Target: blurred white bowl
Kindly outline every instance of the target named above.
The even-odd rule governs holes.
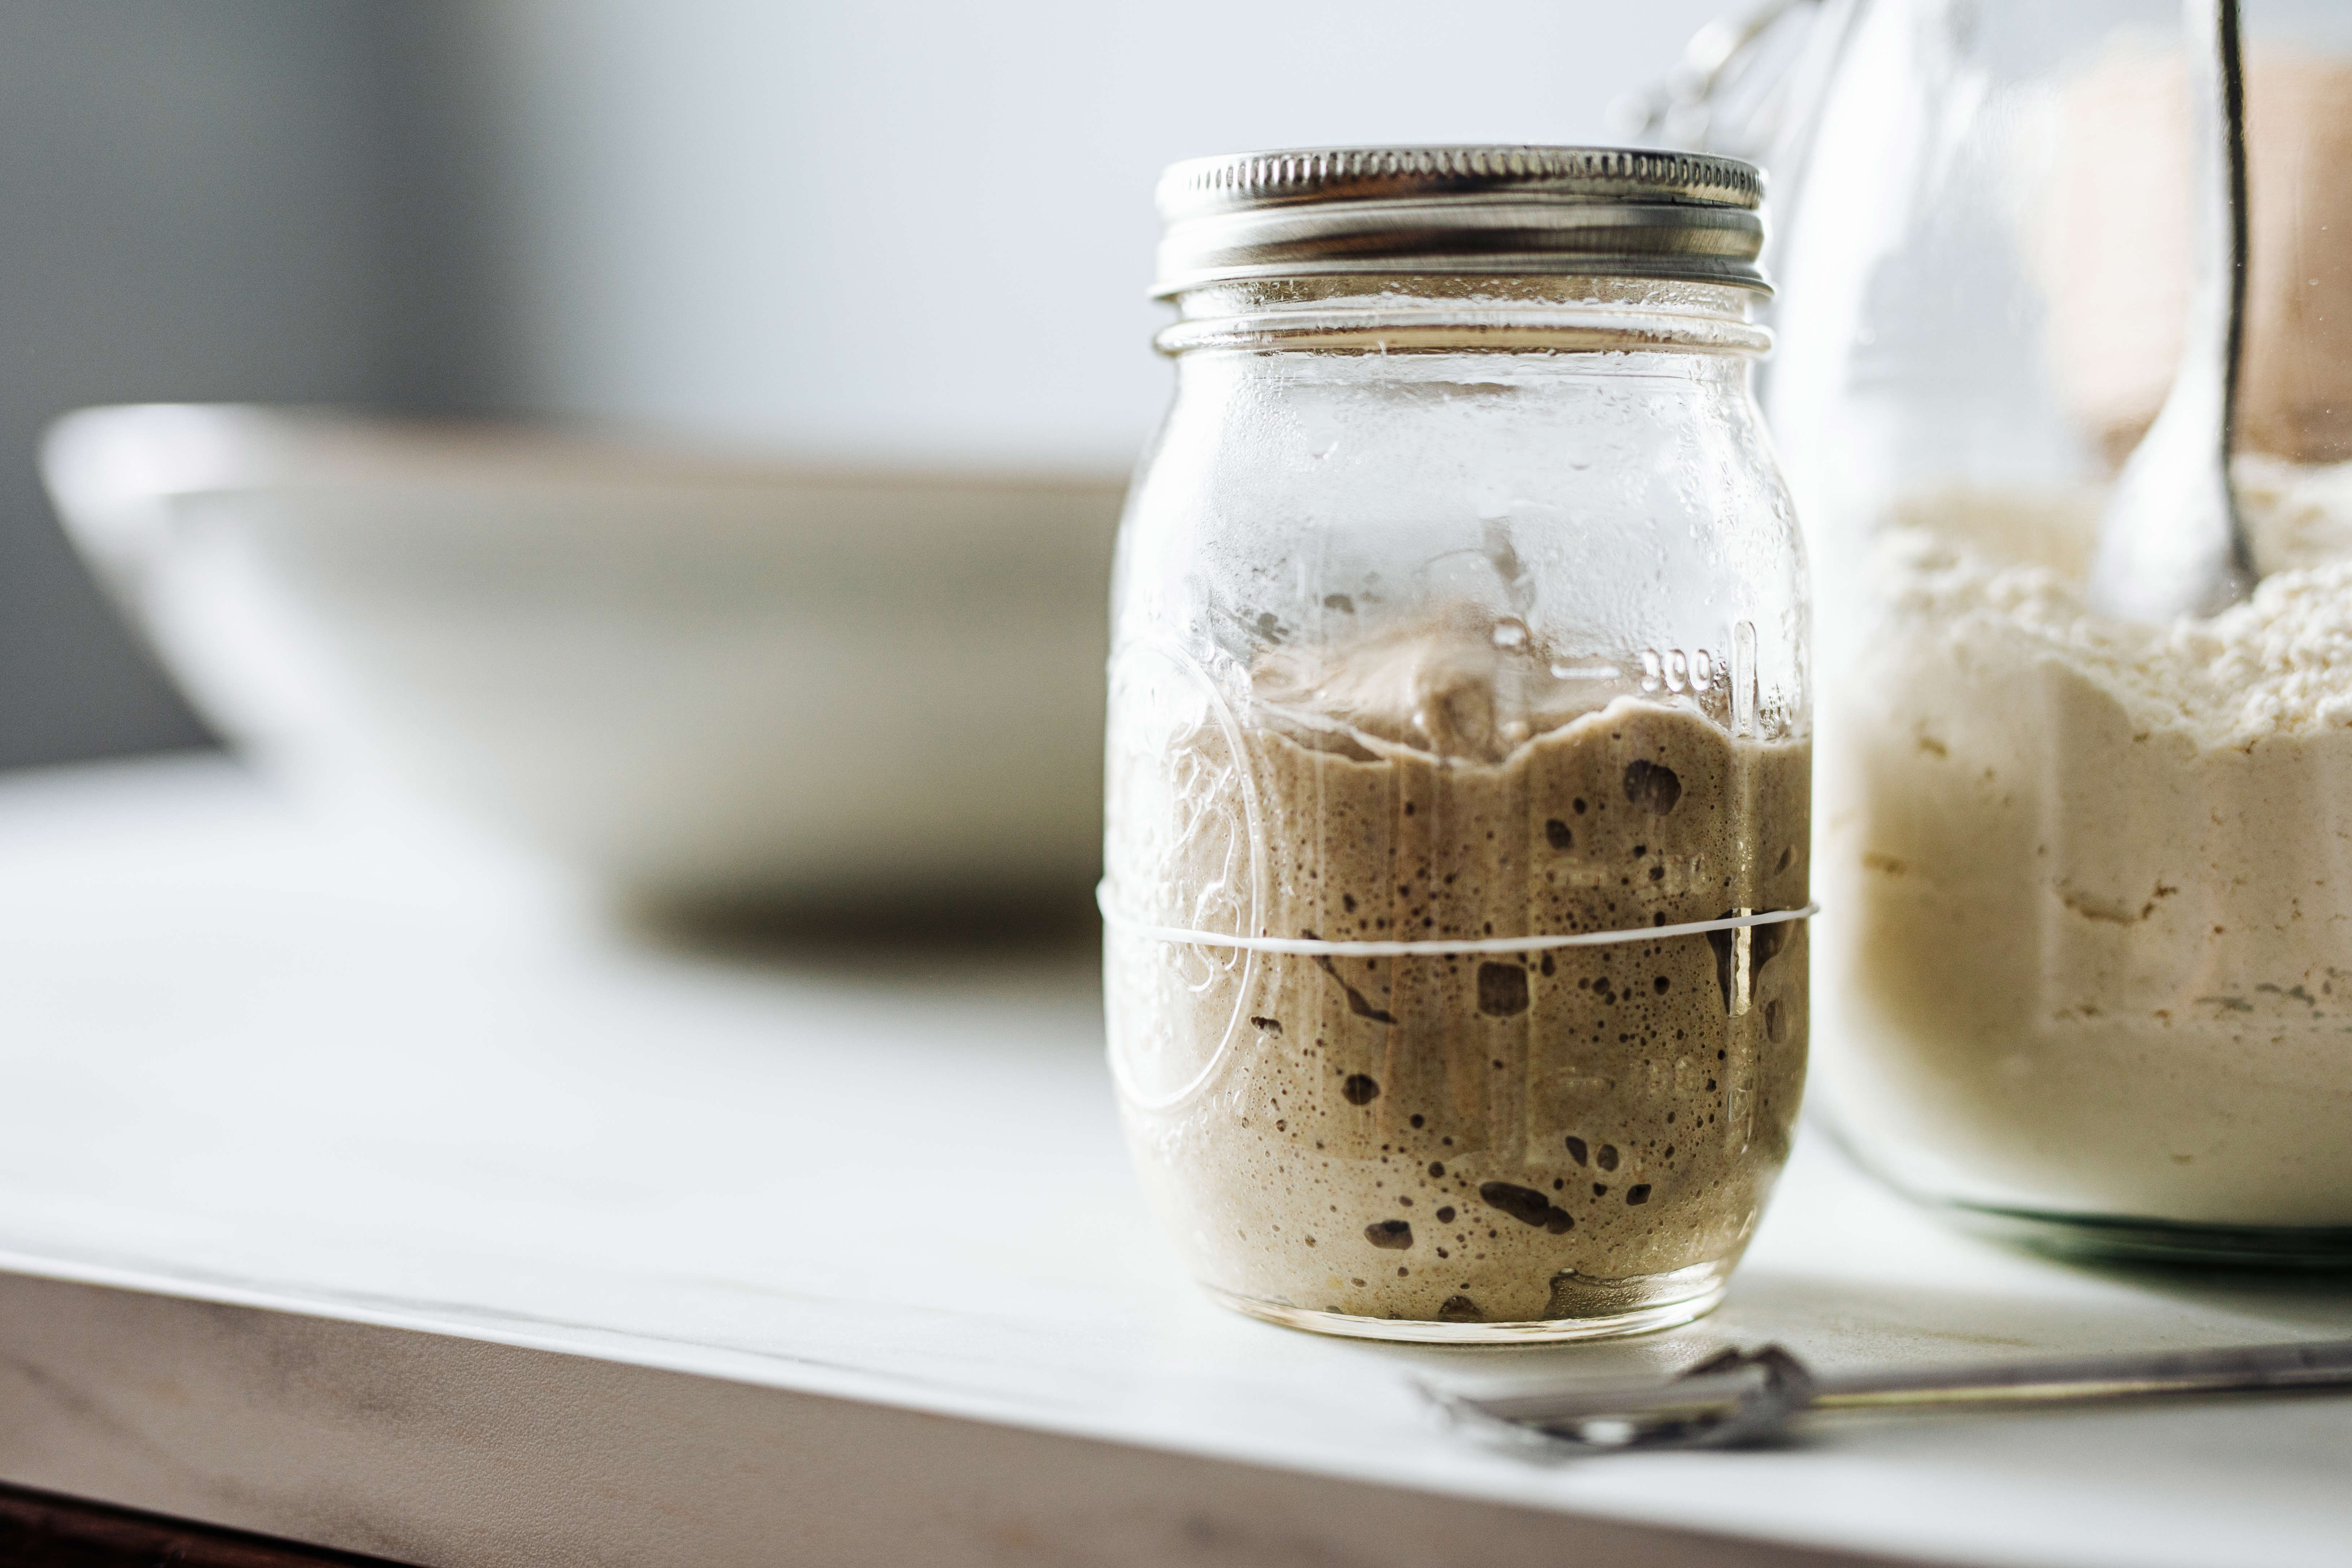
[[[301,779],[398,776],[640,900],[690,907],[994,895],[1084,881],[1098,858],[1106,584],[1123,481],[1108,477],[981,478],[731,462],[506,432],[442,429],[234,406],[146,405],[81,410],[54,426],[43,447],[43,472],[69,531],[201,709],[229,739]]]

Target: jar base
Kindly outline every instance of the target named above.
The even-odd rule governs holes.
[[[1517,1344],[1603,1340],[1653,1332],[1686,1324],[1714,1310],[1725,1299],[1731,1261],[1696,1266],[1654,1276],[1581,1281],[1567,1276],[1553,1283],[1553,1307],[1591,1308],[1548,1319],[1510,1321],[1474,1321],[1388,1319],[1309,1309],[1241,1295],[1207,1285],[1201,1287],[1214,1301],[1237,1312],[1279,1325],[1343,1337],[1437,1344]]]
[[[2277,1226],[2178,1221],[2142,1215],[2094,1214],[1979,1201],[1923,1191],[1897,1176],[1832,1116],[1822,1123],[1831,1141],[1854,1167],[1899,1196],[1964,1232],[2068,1260],[2201,1268],[2352,1271],[2352,1226]]]
[[[2267,1226],[2188,1223],[2140,1217],[2073,1214],[1917,1198],[1958,1228],[1993,1239],[2067,1258],[2199,1267],[2312,1270],[2352,1270],[2352,1226]]]

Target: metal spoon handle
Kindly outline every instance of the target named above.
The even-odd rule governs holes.
[[[2202,129],[2200,156],[2220,159],[2220,166],[2197,185],[2207,205],[2200,228],[2212,249],[2203,279],[2223,294],[2216,308],[2227,324],[2220,339],[2221,448],[2225,465],[2233,440],[2243,346],[2249,246],[2248,168],[2244,130],[2245,97],[2239,0],[2186,0],[2189,14],[2203,26],[2189,28],[2189,83],[2200,100],[2191,121]]]
[[[1941,1372],[1816,1374],[1810,1408],[1827,1409],[1939,1404],[2040,1403],[2352,1384],[2352,1340],[2128,1355],[2076,1357]]]
[[[2194,258],[2180,357],[2169,395],[2122,471],[2105,505],[2087,588],[2092,605],[2109,615],[2161,625],[2178,615],[2212,616],[2248,596],[2257,578],[2229,473],[2244,331],[2248,230],[2243,69],[2238,0],[2182,0],[2195,173],[2190,224]]]
[[[1773,1346],[1754,1354],[1727,1352],[1683,1376],[1668,1380],[1594,1384],[1486,1395],[1444,1394],[1441,1402],[1488,1419],[1531,1426],[1549,1426],[1596,1419],[1698,1418],[1728,1411],[1758,1393],[1760,1369],[1769,1358],[1785,1369],[1785,1403],[1793,1410],[1947,1405],[2036,1404],[2250,1390],[2352,1385],[2352,1339],[2150,1353],[2058,1358],[1922,1371],[1813,1373]]]

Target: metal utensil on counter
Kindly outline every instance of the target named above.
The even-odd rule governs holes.
[[[2191,131],[2196,140],[2193,234],[2198,247],[2179,360],[2168,398],[2120,474],[2103,511],[2087,590],[2095,607],[2120,617],[2160,624],[2180,615],[2211,616],[2246,598],[2256,582],[2248,539],[2235,503],[2229,468],[2245,310],[2248,230],[2242,49],[2237,0],[2183,0]]]
[[[1815,1373],[1781,1346],[1725,1351],[1669,1379],[1591,1383],[1473,1394],[1424,1387],[1423,1392],[1456,1422],[1483,1436],[1552,1452],[1747,1447],[1777,1439],[1802,1415],[1816,1411],[1986,1409],[2238,1392],[2352,1387],[2352,1339],[2165,1352],[2057,1358],[1948,1369]]]

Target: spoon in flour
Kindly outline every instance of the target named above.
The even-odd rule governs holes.
[[[2168,397],[2117,479],[2100,521],[2087,593],[2094,608],[2122,618],[2160,624],[2183,615],[2209,616],[2245,599],[2256,581],[2247,535],[2231,490],[2228,467],[2243,331],[2248,237],[2242,48],[2238,0],[2183,0],[2196,174],[2190,226],[2195,257],[2181,353]]]

